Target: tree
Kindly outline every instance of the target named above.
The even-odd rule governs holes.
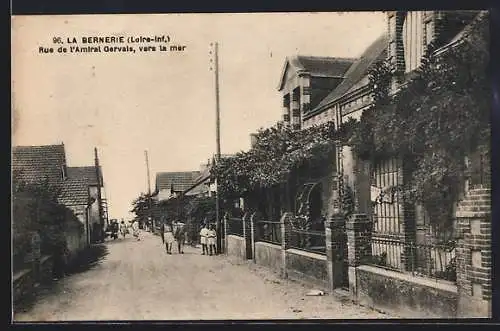
[[[13,225],[12,229],[13,235],[13,255],[15,268],[22,267],[24,258],[26,254],[30,249],[30,241],[33,232],[38,232],[41,238],[41,249],[43,254],[52,254],[57,247],[66,245],[65,231],[71,218],[75,219],[74,215],[68,208],[63,205],[58,203],[57,199],[59,188],[49,184],[46,180],[35,183],[28,183],[21,180],[18,174],[14,174],[12,186],[13,188]],[[81,232],[83,230],[83,225],[79,223]]]

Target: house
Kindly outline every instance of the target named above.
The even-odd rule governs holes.
[[[102,172],[97,155],[97,150],[95,150],[95,165],[82,167],[68,167],[66,162],[65,147],[62,145],[29,146],[14,146],[12,152],[12,172],[20,181],[32,184],[42,184],[46,183],[58,191],[58,202],[71,209],[83,226],[84,230],[81,243],[77,242],[69,242],[70,246],[77,248],[85,247],[102,239],[99,230],[103,228],[104,220],[102,210],[102,190],[104,186]]]
[[[155,191],[152,193],[152,197],[158,201],[162,201],[167,200],[171,198],[179,196],[188,189],[194,184],[196,179],[200,176],[200,171],[187,171],[185,172],[160,172],[156,174],[155,187]]]
[[[208,160],[207,162],[200,165],[200,169],[199,174],[194,180],[193,184],[182,193],[186,196],[191,196],[210,197],[214,195],[217,189],[216,186],[211,177],[211,173],[210,172],[214,162],[215,162],[215,157],[213,157],[212,160]],[[228,158],[232,157],[232,154],[221,154],[220,157],[221,159]]]
[[[453,222],[432,226],[428,210],[398,190],[412,183],[407,157],[413,150],[402,153],[380,153],[374,161],[356,154],[351,145],[352,141],[337,143],[335,153],[317,162],[307,161],[292,170],[284,183],[259,190],[252,195],[266,196],[260,203],[250,205],[251,219],[236,219],[238,225],[250,223],[250,231],[235,232],[230,217],[226,223],[228,253],[277,269],[285,276],[304,277],[328,285],[332,289],[340,287],[349,290],[354,301],[402,316],[417,317],[491,317],[491,228],[490,177],[486,154],[477,156],[473,150],[468,156],[470,177],[463,186],[463,191],[452,201],[455,205],[445,217]],[[286,59],[278,89],[283,98],[283,123],[298,131],[329,121],[337,128],[352,119],[359,120],[366,114],[373,114],[375,122],[381,107],[373,103],[369,72],[381,61],[391,64],[388,97],[395,97],[417,75],[424,56],[432,42],[434,55],[443,55],[462,42],[473,24],[487,15],[483,11],[424,11],[396,12],[387,12],[387,30],[371,43],[359,58],[340,61],[329,58],[328,65],[308,69],[312,62],[325,63],[325,58],[308,57],[311,62],[304,63],[301,56]],[[324,77],[322,88],[314,89],[313,76]],[[292,206],[283,194],[292,196],[296,204]],[[347,215],[342,207],[352,203],[352,209]],[[446,201],[435,200],[438,209]]]
[[[301,129],[303,126],[304,119],[311,110],[315,108],[320,102],[323,99],[345,79],[346,72],[356,59],[329,57],[320,57],[296,55],[291,57],[286,58],[279,81],[278,90],[281,93],[283,102],[283,123],[290,126],[294,129]]]

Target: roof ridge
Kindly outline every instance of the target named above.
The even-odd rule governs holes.
[[[11,147],[16,148],[35,148],[52,147],[65,147],[65,145],[63,144],[50,144],[48,145],[14,145]]]

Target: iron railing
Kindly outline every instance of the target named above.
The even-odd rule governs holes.
[[[237,218],[229,217],[224,220],[227,222],[227,234],[230,235],[236,235],[242,237],[243,237],[244,233],[243,232],[243,219],[241,218]]]
[[[369,264],[388,269],[412,274],[414,276],[420,276],[429,278],[446,280],[456,282],[456,259],[455,242],[451,241],[441,244],[424,244],[412,242],[407,242],[397,239],[391,239],[371,238],[371,256],[366,258],[363,263]]]
[[[279,245],[282,243],[281,228],[280,222],[270,221],[257,221],[254,223],[256,235],[255,241],[259,241],[266,242]]]
[[[325,231],[311,230],[305,230],[294,228],[292,228],[290,232],[290,247],[293,248],[305,251],[326,255],[326,236]]]

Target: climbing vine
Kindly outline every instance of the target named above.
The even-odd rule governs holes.
[[[222,195],[226,197],[243,196],[250,191],[259,188],[266,188],[285,182],[290,172],[296,167],[307,160],[309,162],[322,162],[330,159],[335,146],[335,140],[346,140],[354,130],[356,124],[354,120],[350,120],[336,130],[333,122],[329,122],[302,130],[293,130],[280,124],[269,128],[259,130],[256,136],[256,142],[249,151],[237,153],[234,157],[222,158],[216,166],[212,168],[212,177],[217,179]]]
[[[450,217],[461,184],[466,177],[465,164],[465,157],[481,146],[489,146],[490,134],[489,114],[490,110],[491,90],[488,74],[489,52],[489,27],[487,14],[482,14],[471,25],[462,42],[442,52],[437,52],[436,45],[430,45],[420,67],[409,81],[394,96],[390,95],[392,78],[397,78],[389,62],[380,62],[370,73],[370,82],[373,93],[374,101],[372,109],[365,111],[351,141],[359,155],[376,163],[385,158],[395,156],[403,158],[405,170],[411,179],[402,191],[410,201],[421,203],[426,209],[435,227],[445,226]]]

